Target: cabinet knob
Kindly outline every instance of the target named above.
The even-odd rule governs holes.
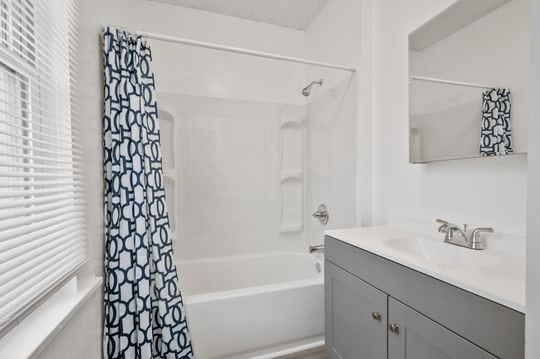
[[[390,324],[388,327],[389,331],[393,333],[396,333],[396,335],[399,331],[399,327],[395,324]]]
[[[380,321],[382,317],[380,313],[378,312],[373,312],[372,315],[373,319],[379,321]]]

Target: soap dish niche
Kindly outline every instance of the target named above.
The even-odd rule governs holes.
[[[158,115],[160,132],[160,136],[162,159],[163,166],[164,172],[170,175],[174,173],[175,165],[176,161],[175,156],[175,131],[174,129],[175,125],[175,121],[174,117],[170,112],[160,108],[158,111]]]
[[[166,198],[166,203],[170,226],[171,231],[174,232],[176,228],[176,186],[175,179],[165,174],[164,179],[164,187]]]
[[[282,170],[280,176],[281,176],[281,180],[282,182],[289,181],[301,181],[303,176],[303,175],[301,170]]]
[[[304,122],[305,112],[303,108],[288,107],[281,118],[280,129],[280,138],[281,164],[280,168],[281,196],[281,214],[279,232],[284,233],[301,232],[303,229],[303,159],[304,137]]]
[[[286,128],[294,129],[298,129],[302,127],[303,125],[303,119],[302,119],[283,117],[281,120],[281,129],[288,129]]]

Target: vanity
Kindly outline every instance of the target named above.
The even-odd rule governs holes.
[[[373,227],[327,231],[325,238],[325,303],[326,345],[329,358],[404,359],[456,359],[497,358],[524,359],[525,307],[525,258],[518,254],[488,247],[484,250],[476,250],[450,245],[437,236],[390,226]]]

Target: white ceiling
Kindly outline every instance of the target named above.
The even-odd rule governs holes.
[[[329,0],[225,0],[153,0],[217,13],[257,21],[268,23],[301,30],[305,30],[310,23],[319,13]]]

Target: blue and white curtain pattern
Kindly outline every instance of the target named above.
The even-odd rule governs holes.
[[[483,92],[483,113],[481,133],[480,153],[484,156],[498,156],[507,154],[513,152],[512,146],[511,125],[510,119],[511,111],[511,93],[509,89],[490,89]]]
[[[154,77],[151,67],[151,52],[142,39],[108,28],[103,35],[103,56],[105,81],[104,142],[105,198],[106,226],[105,231],[104,356],[108,359],[192,358],[193,354],[174,261],[168,216],[165,199]]]

